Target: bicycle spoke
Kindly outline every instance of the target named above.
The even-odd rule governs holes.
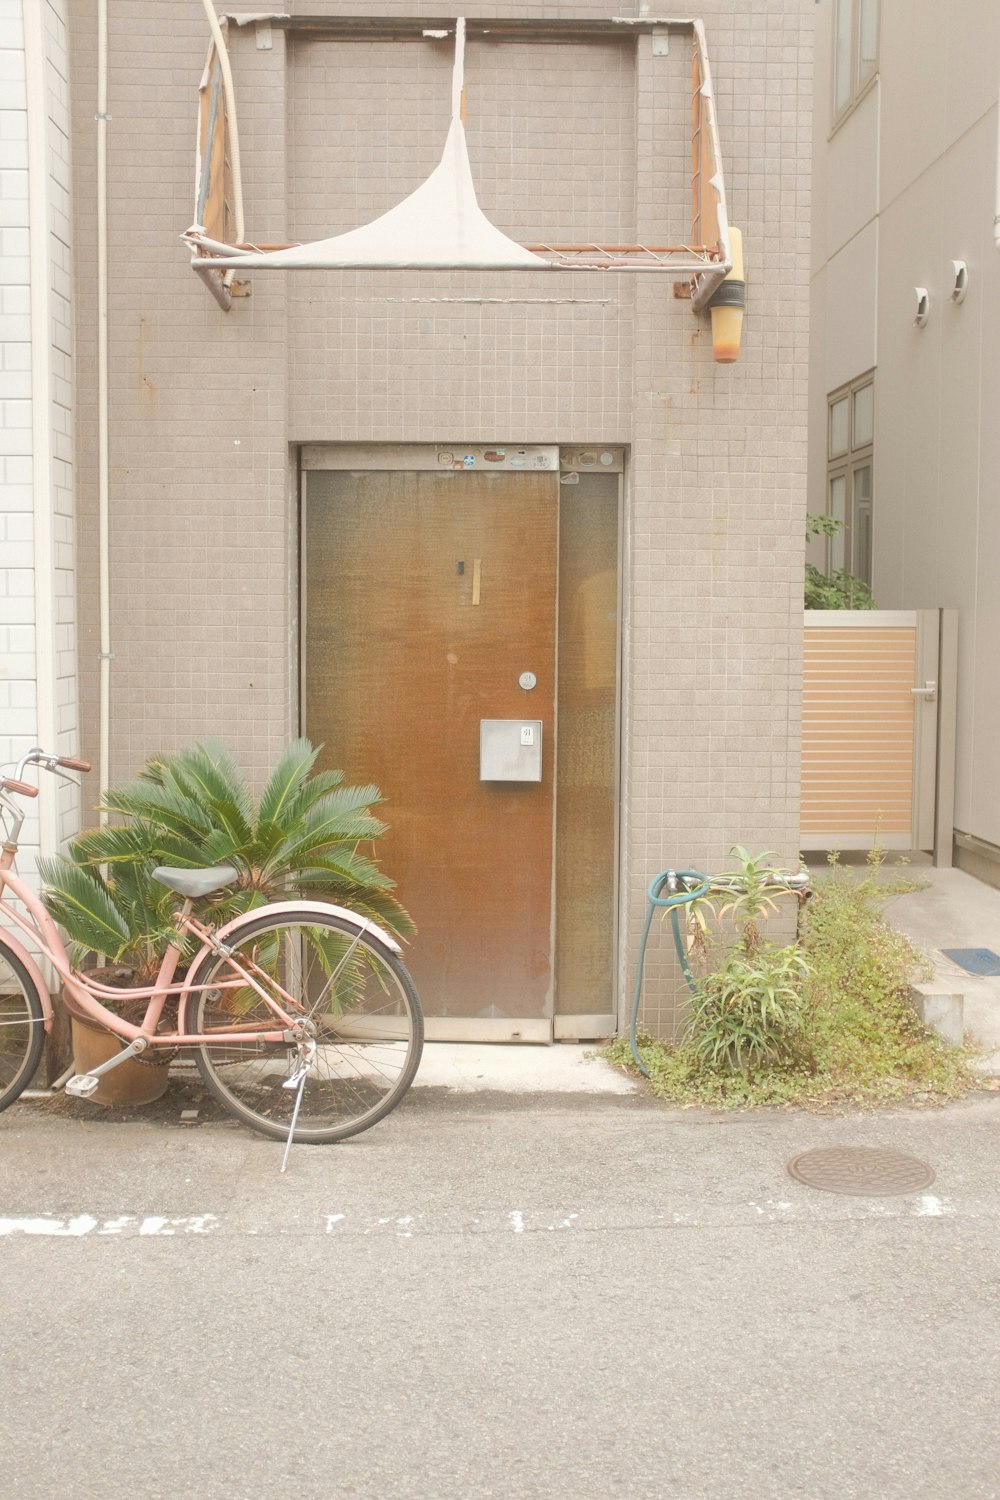
[[[344,956],[334,973],[329,977],[314,1005],[308,1013],[308,1018],[312,1019],[344,970],[351,957],[356,950],[363,934],[359,932],[355,940]]]
[[[20,958],[0,938],[0,1084],[0,1110],[16,1100],[30,1081],[39,1062],[44,1042],[44,1019],[40,994]]]
[[[232,961],[215,954],[193,980],[196,987],[207,986],[197,1005],[195,1030],[206,1037],[195,1058],[210,1087],[235,1114],[263,1132],[288,1142],[292,1114],[300,1091],[281,1087],[294,1076],[301,1054],[296,1045],[255,1040],[232,1042],[216,1029],[224,1025],[245,1035],[258,1025],[274,1028],[269,1005],[256,993],[238,991],[238,1002],[210,985],[213,978],[225,984],[235,965],[253,971],[265,989],[273,986],[284,1010],[292,1003],[304,1036],[316,1044],[302,1084],[294,1140],[335,1140],[364,1129],[388,1112],[408,1088],[419,1059],[423,1026],[413,986],[401,963],[363,928],[333,914],[296,914],[270,919],[263,910],[241,943],[235,937]]]

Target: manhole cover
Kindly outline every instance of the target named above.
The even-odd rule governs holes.
[[[926,1189],[934,1181],[935,1173],[928,1164],[910,1155],[885,1148],[859,1147],[833,1147],[810,1150],[797,1156],[788,1165],[790,1176],[805,1185],[825,1191],[862,1196],[878,1196],[901,1195]]]

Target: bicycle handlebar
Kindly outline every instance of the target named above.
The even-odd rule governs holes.
[[[39,788],[24,779],[24,769],[30,765],[37,765],[54,773],[62,769],[86,772],[91,770],[91,764],[79,757],[57,756],[35,747],[18,761],[14,777],[0,777],[0,792],[35,798],[39,795]]]
[[[24,769],[30,765],[36,765],[54,773],[60,768],[84,772],[91,771],[91,764],[81,758],[66,756],[61,757],[36,746],[29,751],[18,762],[14,777],[5,782],[6,789],[22,792],[29,784],[24,782]],[[37,795],[37,788],[32,792],[23,793],[27,795]],[[17,786],[11,785],[11,781],[22,784]]]

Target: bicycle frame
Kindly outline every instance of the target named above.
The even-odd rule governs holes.
[[[205,958],[214,953],[224,955],[232,967],[233,979],[213,979],[212,985],[193,986],[187,976],[177,984],[174,980],[181,951],[175,943],[167,947],[154,983],[148,987],[114,988],[99,983],[72,968],[57,928],[40,898],[12,868],[16,846],[4,843],[0,857],[0,910],[23,932],[35,940],[60,977],[69,1012],[104,1027],[130,1042],[143,1039],[149,1047],[200,1046],[209,1038],[223,1037],[233,1042],[280,1042],[293,1040],[297,1002],[271,977],[251,963],[239,964],[226,950],[226,942],[265,911],[277,915],[293,911],[333,912],[343,916],[399,954],[400,946],[376,925],[339,906],[309,901],[274,903],[239,916],[213,931],[190,916],[192,902],[185,901],[177,915],[178,926],[199,938],[202,943],[187,972],[195,974]],[[281,1024],[271,1029],[230,1027],[213,1028],[211,1032],[191,1033],[185,1030],[189,1005],[203,989],[244,988],[250,985],[265,1001]],[[53,1008],[48,986],[37,962],[23,944],[6,930],[0,936],[26,967],[41,998],[44,1029],[51,1030]],[[128,999],[149,1001],[141,1024],[128,1022],[101,1002]],[[161,1033],[156,1030],[168,998],[179,997],[178,1031]],[[26,908],[27,918],[6,899],[8,892]]]

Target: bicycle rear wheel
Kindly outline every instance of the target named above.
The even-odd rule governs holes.
[[[417,1071],[423,1044],[423,1019],[413,982],[399,958],[363,927],[335,914],[306,911],[268,915],[268,911],[226,940],[232,957],[210,954],[192,977],[192,985],[209,987],[193,996],[188,1008],[188,1031],[206,1036],[194,1055],[206,1085],[234,1116],[270,1138],[287,1138],[298,1091],[284,1087],[301,1059],[296,1043],[232,1042],[220,1030],[276,1027],[273,1012],[252,987],[233,983],[233,962],[249,972],[270,974],[298,1004],[293,1018],[306,1020],[317,1048],[306,1078],[294,1136],[297,1141],[319,1144],[339,1141],[371,1127],[398,1105]]]
[[[0,1111],[16,1100],[32,1079],[40,1058],[44,1042],[43,1010],[37,989],[27,970],[16,954],[0,940]]]

